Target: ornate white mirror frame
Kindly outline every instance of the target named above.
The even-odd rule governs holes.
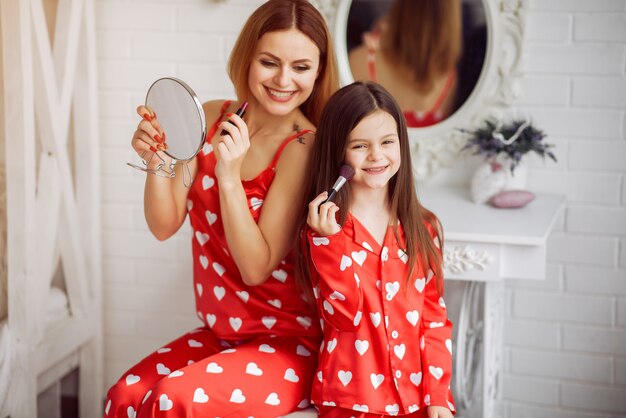
[[[412,156],[416,180],[426,180],[440,168],[450,166],[458,159],[466,138],[460,129],[472,130],[489,117],[501,118],[507,111],[508,106],[519,94],[520,90],[518,81],[521,73],[521,59],[523,43],[525,0],[483,0],[487,25],[487,46],[483,68],[475,88],[461,107],[447,119],[431,127],[419,128],[409,128],[409,135],[412,145]],[[339,69],[341,84],[345,85],[354,81],[349,67],[346,41],[347,18],[352,0],[310,0],[321,11],[328,23],[333,35]]]

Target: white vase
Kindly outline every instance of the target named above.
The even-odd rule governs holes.
[[[528,180],[528,166],[523,158],[515,167],[515,171],[511,172],[511,160],[508,158],[501,158],[497,160],[502,164],[503,169],[506,174],[506,181],[502,190],[526,190],[526,184]]]
[[[494,162],[485,162],[477,168],[472,178],[471,185],[471,194],[473,202],[480,204],[487,202],[491,197],[503,190],[507,182],[508,178],[506,171],[501,164]]]

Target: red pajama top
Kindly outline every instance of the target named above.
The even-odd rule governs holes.
[[[339,233],[322,238],[309,231],[310,256],[317,272],[312,272],[319,312],[323,319],[324,340],[320,354],[317,376],[313,384],[312,401],[317,404],[335,406],[358,411],[391,415],[408,414],[431,405],[442,406],[454,411],[452,395],[449,388],[451,377],[451,341],[452,325],[447,316],[444,300],[440,297],[432,270],[424,271],[421,265],[416,266],[414,276],[407,283],[408,257],[403,251],[404,235],[400,226],[401,244],[396,241],[392,227],[388,228],[382,247],[350,213]]]
[[[222,340],[242,340],[263,335],[285,335],[316,336],[321,335],[318,318],[313,305],[305,303],[295,282],[295,258],[293,252],[286,256],[262,285],[248,287],[242,280],[236,264],[230,255],[220,214],[220,199],[215,168],[217,161],[210,142],[230,102],[225,102],[219,115],[207,135],[207,142],[197,157],[198,171],[188,195],[187,207],[193,232],[192,246],[196,308],[199,317]],[[302,131],[284,140],[269,166],[253,179],[242,181],[250,212],[257,223],[263,208],[263,201],[275,176],[275,167],[285,146],[294,139],[311,131]]]

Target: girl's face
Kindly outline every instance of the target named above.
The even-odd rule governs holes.
[[[389,180],[398,172],[401,162],[400,143],[395,119],[388,113],[382,110],[378,110],[361,120],[355,128],[350,132],[346,146],[345,162],[354,168],[355,174],[351,182],[351,187],[363,187],[373,189],[378,189],[387,187]]]
[[[319,70],[320,51],[312,40],[298,30],[293,28],[285,31],[277,31],[265,33],[259,40],[249,71],[248,82],[249,89],[254,97],[271,115],[286,115],[304,103],[311,95]]]

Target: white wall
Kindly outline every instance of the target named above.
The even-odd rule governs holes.
[[[560,162],[543,164],[537,161],[530,174],[530,188],[535,191],[566,194],[567,207],[548,243],[549,266],[547,281],[538,283],[518,282],[509,286],[505,338],[505,373],[502,382],[506,410],[510,418],[581,418],[626,416],[626,76],[626,2],[622,0],[530,0],[527,25],[526,72],[522,83],[524,96],[516,106],[520,112],[531,116],[538,126],[549,134],[548,140],[557,144],[556,153]]]
[[[557,146],[558,164],[532,160],[529,186],[533,191],[567,194],[568,206],[549,242],[548,280],[539,283],[515,282],[508,287],[505,370],[502,380],[505,416],[512,418],[569,418],[626,417],[626,0],[529,0],[526,54],[526,74],[522,83],[524,95],[516,105],[519,113],[529,115]],[[194,87],[202,100],[234,96],[224,69],[228,53],[244,20],[262,0],[170,0],[96,0],[99,62],[103,187],[105,350],[105,387],[111,384],[125,369],[158,346],[200,323],[194,314],[188,226],[167,242],[159,243],[148,233],[142,213],[143,174],[124,166],[133,156],[128,143],[139,117],[133,115],[151,81],[163,75],[177,75]]]

